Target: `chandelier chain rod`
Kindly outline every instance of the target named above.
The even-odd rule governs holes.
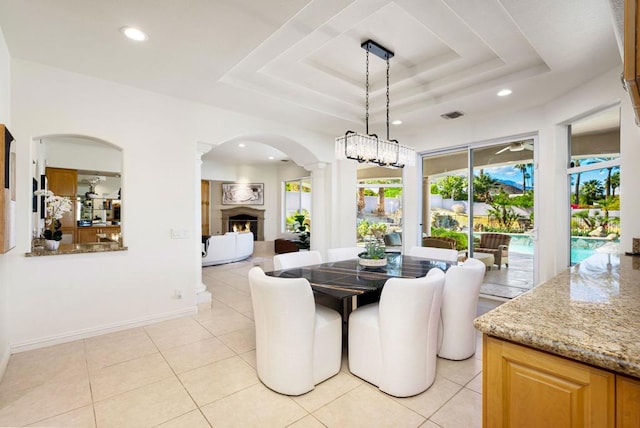
[[[386,134],[387,140],[390,140],[389,123],[390,119],[389,115],[390,105],[390,93],[389,86],[390,64],[389,57],[387,54],[386,60],[386,64],[387,68],[386,69]]]
[[[366,90],[366,94],[365,111],[366,109],[365,122],[366,133],[368,136],[369,132],[369,49],[367,49],[366,52],[366,84],[365,86]]]

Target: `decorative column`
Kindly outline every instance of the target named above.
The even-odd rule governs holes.
[[[214,145],[198,142],[196,151],[195,174],[195,203],[194,210],[196,214],[195,219],[194,231],[200,231],[202,219],[201,216],[201,197],[202,163],[202,156],[210,151]],[[196,279],[195,291],[196,295],[196,303],[199,309],[207,309],[211,307],[212,298],[211,293],[207,291],[206,286],[202,281],[202,265],[201,258],[202,248],[201,239],[197,239],[197,254]]]
[[[327,200],[330,199],[326,184],[326,168],[327,164],[323,162],[319,162],[311,164],[304,165],[304,168],[311,171],[312,187],[311,225],[310,237],[311,249],[320,251],[323,255],[325,253],[327,244],[326,239],[328,231],[327,224],[330,218],[330,213],[327,208]]]

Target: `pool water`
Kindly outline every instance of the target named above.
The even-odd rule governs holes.
[[[598,252],[599,248],[606,246],[607,252],[618,252],[617,247],[619,240],[610,240],[603,238],[581,237],[571,237],[571,263],[574,264],[579,262]],[[509,245],[509,252],[512,252],[533,255],[533,240],[529,235],[523,234],[509,234],[512,238]],[[604,248],[599,251],[603,252]]]

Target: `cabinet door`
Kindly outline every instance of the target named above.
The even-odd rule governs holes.
[[[615,422],[615,375],[609,372],[591,367],[587,365],[484,335],[483,341],[483,426],[488,427],[613,427]]]
[[[61,230],[65,233],[74,233],[76,226],[77,174],[77,170],[60,168],[56,168],[46,167],[47,186],[48,190],[52,191],[56,196],[68,196],[71,200],[71,212],[65,213],[61,221]]]
[[[616,391],[617,395],[616,406],[616,411],[617,427],[626,428],[635,428],[640,427],[640,380],[618,375],[616,378]]]
[[[210,215],[209,217],[210,209],[210,188],[209,181],[203,180],[201,182],[201,235],[210,235]]]
[[[78,243],[86,243],[97,242],[97,229],[92,227],[79,227],[77,230]]]
[[[47,188],[55,194],[61,196],[70,196],[75,199],[77,195],[77,170],[46,167]]]

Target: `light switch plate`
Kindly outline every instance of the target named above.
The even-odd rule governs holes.
[[[173,229],[172,227],[171,232],[171,238],[174,239],[187,239],[191,236],[190,235],[189,231],[185,229]]]

